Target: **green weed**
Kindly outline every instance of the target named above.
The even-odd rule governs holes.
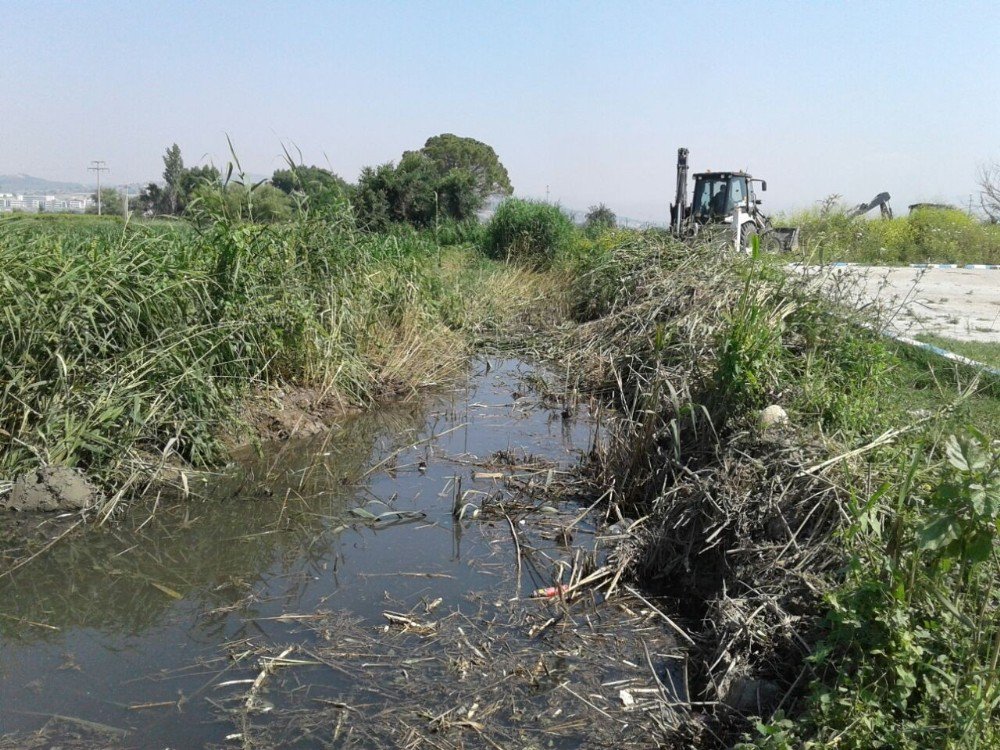
[[[557,256],[569,247],[576,230],[567,215],[557,206],[545,203],[509,198],[501,203],[486,228],[485,247],[487,254],[496,259],[516,262],[541,268],[549,267]]]
[[[373,236],[355,232],[350,222],[306,218],[295,222],[268,225],[218,220],[197,234],[187,229],[115,226],[84,231],[38,232],[25,223],[0,223],[0,349],[1,353],[0,430],[8,444],[0,453],[0,477],[10,479],[34,465],[55,463],[82,467],[116,490],[128,484],[143,455],[172,453],[195,464],[210,464],[225,457],[221,434],[234,423],[241,401],[257,387],[286,383],[313,385],[346,403],[365,404],[390,393],[405,393],[460,369],[463,347],[446,325],[447,310],[455,307],[439,276],[437,247],[430,237]]]

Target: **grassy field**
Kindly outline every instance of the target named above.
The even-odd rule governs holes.
[[[460,376],[471,349],[487,343],[555,359],[566,385],[614,405],[610,444],[585,466],[595,493],[643,525],[621,554],[629,576],[674,601],[695,642],[690,654],[691,698],[701,702],[677,728],[680,745],[724,748],[740,740],[762,748],[996,747],[1000,742],[995,720],[1000,698],[1000,562],[995,545],[1000,506],[1000,457],[994,443],[1000,400],[997,380],[876,336],[820,295],[808,279],[786,275],[782,259],[732,257],[709,245],[693,246],[653,233],[612,230],[588,237],[533,205],[508,210],[499,225],[365,233],[346,214],[264,225],[236,222],[128,224],[112,219],[21,219],[0,221],[1,479],[49,463],[78,466],[100,481],[109,494],[106,510],[143,487],[164,457],[204,467],[226,458],[225,430],[240,419],[241,406],[258,390],[286,384],[308,386],[344,407],[401,397]],[[815,225],[805,242],[828,258],[857,256],[849,235],[825,235]],[[766,427],[761,410],[780,404],[788,419]],[[965,350],[970,356],[995,362],[996,350]]]
[[[930,334],[921,334],[916,337],[921,341],[925,342],[995,368],[1000,368],[1000,344],[985,342],[963,341]]]

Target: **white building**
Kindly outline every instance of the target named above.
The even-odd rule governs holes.
[[[95,202],[89,195],[81,194],[24,194],[0,193],[0,212],[22,211],[27,212],[61,212],[82,213]]]

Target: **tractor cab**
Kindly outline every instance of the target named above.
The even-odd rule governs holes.
[[[707,172],[694,175],[695,182],[692,205],[692,216],[697,224],[703,224],[728,221],[736,208],[740,208],[749,215],[754,214],[757,203],[753,191],[753,179],[747,174],[740,172]],[[762,189],[766,189],[765,183],[761,183]]]

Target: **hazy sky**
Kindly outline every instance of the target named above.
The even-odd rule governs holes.
[[[676,148],[690,147],[692,170],[745,168],[769,181],[764,207],[773,211],[805,206],[833,192],[856,204],[888,189],[898,210],[919,199],[968,203],[979,164],[1000,157],[1000,6],[996,3],[693,2],[689,3],[467,2],[59,2],[6,0],[0,13],[0,173],[24,172],[49,179],[89,181],[88,161],[106,159],[112,183],[159,179],[164,148],[176,140],[188,164],[228,161],[227,132],[248,171],[268,174],[282,164],[281,143],[295,144],[307,162],[329,167],[353,182],[361,166],[394,160],[435,133],[452,132],[481,139],[496,148],[519,195],[545,196],[579,209],[603,200],[623,216],[664,220],[673,191]]]

